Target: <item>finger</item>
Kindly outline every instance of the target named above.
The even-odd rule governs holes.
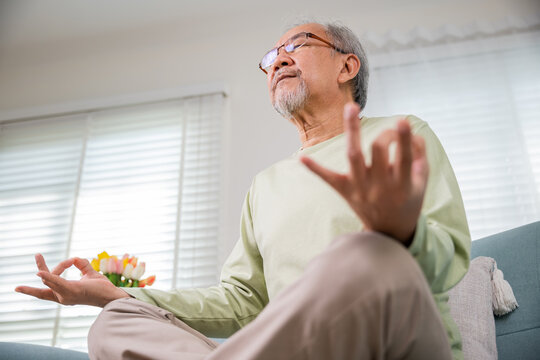
[[[302,156],[300,159],[301,162],[313,172],[320,177],[342,195],[345,195],[346,187],[346,179],[345,175],[336,173],[330,170],[325,168],[314,161],[308,157]]]
[[[410,127],[408,121],[403,119],[398,122],[397,128],[398,132],[398,145],[396,151],[395,172],[396,180],[398,180],[406,183],[406,184],[410,183],[411,170],[412,158],[412,147],[411,140],[412,136]]]
[[[53,293],[52,290],[48,289],[43,289],[26,286],[19,286],[14,290],[17,292],[32,296],[40,299],[52,301],[56,301],[56,298]]]
[[[418,183],[425,188],[426,187],[429,174],[429,164],[427,159],[426,152],[425,140],[420,136],[417,135],[412,138],[413,151],[413,155],[414,159],[412,165],[412,175],[413,181]]]
[[[359,106],[355,103],[351,102],[346,104],[344,110],[344,121],[348,147],[347,147],[351,173],[354,179],[362,179],[365,169],[365,163],[361,147],[359,118],[358,117],[360,110]]]
[[[65,270],[73,265],[74,259],[75,258],[69,258],[71,259],[67,259],[61,262],[55,267],[51,273],[55,275],[61,275]]]
[[[95,271],[92,267],[89,261],[86,259],[76,257],[75,259],[74,257],[74,265],[84,274],[82,275],[90,273],[95,272]]]
[[[43,256],[39,253],[38,253],[36,254],[35,255],[35,259],[37,266],[40,271],[44,271],[49,272],[49,268],[47,266]]]
[[[371,170],[373,177],[379,181],[383,180],[387,180],[391,170],[388,157],[390,144],[398,138],[397,130],[391,129],[387,129],[380,134],[375,140],[372,144],[372,159]]]
[[[38,272],[38,276],[42,279],[43,283],[51,289],[51,290],[60,294],[66,294],[69,290],[69,282],[57,275],[52,274],[47,272]]]
[[[411,138],[412,155],[413,159],[414,160],[422,157],[426,157],[426,147],[425,140],[422,136],[418,135],[413,135]]]

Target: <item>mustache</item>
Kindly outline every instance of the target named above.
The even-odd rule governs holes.
[[[298,68],[298,70],[292,71],[288,69],[282,69],[284,70],[279,70],[274,76],[274,77],[272,81],[272,90],[275,90],[276,86],[282,75],[288,76],[301,77],[302,73]]]

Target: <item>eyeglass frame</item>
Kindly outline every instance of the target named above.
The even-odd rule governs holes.
[[[299,48],[305,45],[307,41],[307,38],[313,38],[317,40],[321,41],[329,46],[333,49],[343,54],[349,53],[343,50],[344,49],[339,48],[330,42],[322,38],[317,35],[310,32],[301,32],[292,36],[279,46],[268,51],[263,57],[259,63],[259,67],[265,74],[269,74],[262,66],[262,60],[270,53],[276,49],[276,57],[271,65],[268,66],[268,68],[271,67],[279,55],[279,50],[283,47],[290,41],[295,38],[299,37],[300,35],[304,34],[306,37],[306,42],[290,52],[285,49],[287,53],[291,53],[295,51]]]

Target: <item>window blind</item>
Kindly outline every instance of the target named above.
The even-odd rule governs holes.
[[[0,129],[0,297],[0,341],[20,341],[85,350],[87,331],[101,309],[84,306],[64,307],[12,292],[16,285],[42,286],[36,275],[33,253],[42,252],[51,266],[69,256],[92,258],[103,250],[122,256],[126,251],[146,262],[146,275],[155,274],[157,278],[153,288],[196,287],[215,284],[217,280],[218,241],[222,122],[222,94],[214,94],[158,103],[103,110],[59,118],[2,125]],[[78,269],[71,269],[65,273],[68,279],[79,279]]]
[[[443,143],[455,171],[462,193],[472,236],[475,239],[540,219],[540,66],[540,32],[525,33],[485,40],[479,39],[457,43],[450,43],[392,52],[374,58],[370,94],[366,113],[379,115],[398,114],[415,114],[429,123]]]

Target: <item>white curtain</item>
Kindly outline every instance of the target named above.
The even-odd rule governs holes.
[[[80,114],[0,125],[0,341],[17,341],[85,350],[88,329],[100,309],[86,306],[64,307],[13,292],[16,285],[43,286],[37,277],[33,254],[41,252],[51,267],[67,257],[75,256],[91,258],[104,251],[121,256],[127,252],[146,262],[146,275],[156,274],[155,289],[169,289],[175,287],[203,287],[217,283],[219,206],[222,124],[222,93],[151,104],[88,112]],[[73,269],[66,274],[68,279],[79,279],[79,272]]]
[[[365,115],[414,114],[428,122],[440,139],[448,154],[456,174],[463,196],[472,236],[475,239],[531,222],[540,220],[540,34],[536,25],[529,29],[510,27],[493,31],[458,31],[446,27],[447,35],[441,34],[428,41],[418,29],[398,44],[391,35],[382,46],[375,50],[371,57],[371,76],[368,102]]]

